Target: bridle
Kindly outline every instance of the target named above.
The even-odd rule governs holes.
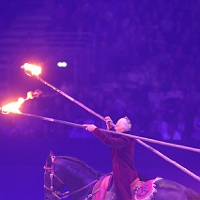
[[[50,179],[50,187],[48,187],[44,182],[44,188],[52,193],[52,195],[56,197],[56,198],[61,200],[62,199],[68,198],[69,196],[79,192],[85,189],[90,187],[90,186],[94,184],[99,180],[97,179],[88,184],[84,186],[83,187],[71,192],[69,191],[63,192],[57,191],[54,187],[54,178],[58,180],[62,185],[66,185],[66,183],[60,178],[55,174],[54,167],[54,161],[56,157],[57,156],[51,156],[51,162],[52,160],[51,167],[44,166],[45,174],[48,173],[49,173]],[[90,198],[98,192],[99,191],[95,191],[93,194],[89,194],[84,200],[92,199]]]

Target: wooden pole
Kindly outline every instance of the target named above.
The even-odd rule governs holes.
[[[57,88],[52,85],[44,80],[38,76],[35,76],[35,77],[46,85],[50,87],[54,90],[70,100],[80,106],[84,109],[91,113],[92,114],[96,116],[102,120],[105,121],[105,118],[92,110],[73,98]],[[148,146],[151,147],[140,140],[141,139],[136,139],[136,141],[147,148],[147,146]],[[153,152],[160,156],[161,156],[161,153],[153,148],[151,148],[153,147],[147,149],[153,150]],[[179,169],[183,170],[185,168],[180,165],[176,165]],[[113,123],[110,124],[114,127],[116,125]],[[166,155],[165,158],[167,158]],[[163,156],[162,158],[164,158]],[[191,171],[190,173],[192,173]],[[164,146],[164,143],[163,144]]]
[[[147,142],[163,145],[168,146],[185,150],[187,150],[195,152],[200,153],[200,149],[186,146],[182,145],[174,144],[161,141],[148,138],[134,135],[123,133],[118,132],[104,129],[99,129],[105,132],[118,135],[122,135],[128,137],[136,139],[137,141],[139,140],[143,140]],[[63,124],[80,128],[85,128],[85,126],[80,124],[70,122],[56,119],[51,118],[37,115],[24,113],[19,113],[22,115],[23,115],[40,119],[52,122],[59,123]],[[139,143],[141,144],[140,141]]]
[[[194,173],[190,171],[186,168],[180,165],[180,164],[169,158],[157,150],[150,146],[140,140],[137,142],[139,143],[147,148],[158,155],[162,158],[168,162],[169,162],[174,165],[181,170],[197,180],[200,181],[200,177],[195,174]]]
[[[144,146],[165,160],[179,168],[181,170],[197,180],[200,181],[200,177],[195,174],[184,167],[180,165],[180,164],[169,158],[154,148],[141,141],[142,138],[140,136],[140,139],[136,139],[138,137],[129,134],[116,132],[114,131],[110,131],[102,129],[100,129],[100,130],[114,134],[116,134],[123,135],[129,137],[134,138],[138,141],[137,142]],[[77,127],[81,128],[85,128],[85,126],[83,125],[78,124],[70,122],[59,120],[51,118],[41,116],[32,114],[20,113],[21,115],[30,116],[28,117],[33,117],[44,120],[52,122],[60,123],[63,124]],[[155,140],[153,141],[159,144],[160,141],[157,141]],[[191,150],[194,150],[194,148],[191,148]],[[175,147],[179,148],[177,146],[177,145]],[[189,150],[189,146],[188,149],[186,150]],[[178,146],[180,146],[179,144]],[[198,148],[197,150],[199,150]],[[163,146],[163,143],[162,144]]]

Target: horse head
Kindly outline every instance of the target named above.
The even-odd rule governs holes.
[[[45,172],[44,173],[44,185],[45,195],[44,199],[47,200],[63,199],[69,196],[73,199],[80,200],[86,199],[91,192],[94,185],[102,175],[100,172],[96,171],[85,163],[75,158],[66,156],[55,156],[51,153],[47,158],[46,163],[44,167]]]

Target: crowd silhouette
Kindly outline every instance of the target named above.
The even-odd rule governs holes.
[[[164,140],[200,140],[200,74],[199,70],[200,58],[199,36],[200,30],[199,21],[200,2],[196,0],[185,1],[177,0],[160,1],[156,0],[146,0],[134,1],[130,0],[120,1],[100,1],[80,0],[68,1],[62,0],[58,1],[46,0],[44,4],[44,10],[53,18],[46,31],[90,32],[94,34],[96,42],[96,60],[94,70],[90,72],[90,83],[91,84],[69,92],[73,97],[103,116],[109,115],[115,123],[120,117],[127,116],[131,119],[133,126],[132,130],[134,134]],[[30,119],[25,116],[2,116],[1,130],[4,135],[13,135],[17,132],[25,136],[32,134],[37,137],[56,137],[61,136],[71,138],[92,138],[90,134],[75,127],[70,127],[60,124]],[[24,110],[28,112],[78,123],[93,123],[103,127],[103,123],[93,115],[58,94],[49,97],[34,99],[27,103]]]

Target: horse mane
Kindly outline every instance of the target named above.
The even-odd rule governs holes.
[[[64,156],[56,156],[56,158],[58,158],[68,160],[75,162],[80,165],[85,169],[91,173],[92,174],[98,179],[102,176],[102,173],[93,169],[92,167],[85,163],[85,162],[74,157]]]

